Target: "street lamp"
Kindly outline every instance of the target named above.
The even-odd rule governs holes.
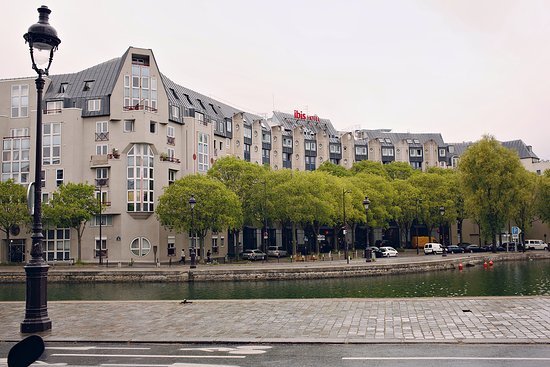
[[[439,213],[441,218],[440,227],[440,242],[442,245],[446,245],[442,242],[444,242],[443,227],[443,218],[445,214],[445,208],[442,206],[440,206],[439,209]]]
[[[347,263],[348,265],[349,263],[348,244],[346,238],[346,222],[345,201],[345,194],[348,193],[352,193],[350,192],[352,191],[343,189],[342,192],[343,215],[343,226],[342,228],[343,236],[345,251],[345,255]]]
[[[191,240],[190,259],[190,268],[196,268],[196,254],[195,243],[194,222],[194,209],[196,202],[196,201],[193,195],[192,195],[189,200],[189,204],[191,209],[191,214],[192,218],[191,225],[191,234],[192,238]]]
[[[368,213],[370,202],[368,196],[365,196],[365,198],[362,203],[365,209],[365,219],[366,233],[365,252],[366,261],[370,261],[370,260],[367,256],[367,250],[369,246],[369,236],[368,217]]]
[[[102,187],[106,185],[106,180],[102,178],[103,179],[97,179],[97,181],[96,182],[99,188],[99,199],[98,197],[99,205],[99,265],[103,264],[102,260],[103,252],[102,226],[103,226],[102,208],[103,206]],[[106,248],[106,242],[105,244],[105,250]]]
[[[37,93],[36,139],[35,158],[34,205],[32,235],[31,260],[25,265],[26,279],[26,299],[25,318],[21,324],[20,329],[22,333],[31,333],[49,330],[53,327],[47,311],[47,278],[48,266],[43,257],[43,250],[42,246],[43,240],[41,212],[42,142],[42,95],[45,83],[43,76],[48,74],[54,54],[61,42],[56,31],[49,23],[49,15],[51,11],[45,5],[37,9],[39,13],[39,22],[29,27],[28,31],[24,36],[25,41],[29,44],[32,67],[37,73],[38,77],[35,81]]]
[[[416,242],[416,252],[418,256],[419,254],[419,239],[418,235],[419,217],[419,206],[422,201],[420,198],[417,198],[416,201],[416,224],[415,228]]]

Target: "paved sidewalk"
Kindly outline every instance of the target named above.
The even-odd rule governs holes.
[[[54,326],[51,331],[42,334],[46,341],[192,342],[317,343],[490,343],[527,343],[550,344],[550,297],[534,297],[438,298],[404,299],[335,299],[194,301],[185,305],[177,301],[65,302],[48,302],[48,309]],[[24,313],[24,302],[2,302],[0,306],[0,341],[16,341],[22,338],[19,329]]]

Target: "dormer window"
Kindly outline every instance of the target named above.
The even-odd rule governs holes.
[[[218,113],[214,107],[215,106],[211,103],[209,104],[212,110],[215,114],[219,114]]]
[[[200,105],[203,110],[207,110],[206,109],[204,105],[200,99],[197,99],[197,101],[198,101]]]
[[[84,84],[83,91],[89,91],[91,90],[93,86],[95,81],[93,80],[87,80],[89,81],[84,81]]]
[[[186,98],[189,104],[193,106],[193,104],[188,94],[184,94],[184,95]]]
[[[68,83],[61,83],[59,88],[58,93],[66,93],[68,87]]]
[[[173,88],[169,88],[174,97],[178,100],[179,100],[179,97],[176,92]]]

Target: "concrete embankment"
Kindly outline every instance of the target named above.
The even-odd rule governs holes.
[[[411,273],[457,269],[460,263],[466,266],[481,266],[486,261],[500,262],[505,261],[529,261],[541,259],[550,259],[550,253],[546,251],[531,251],[524,253],[489,253],[440,256],[403,256],[399,258],[385,259],[379,259],[375,262],[366,262],[362,259],[353,260],[348,265],[346,261],[323,261],[299,263],[280,263],[273,261],[265,263],[243,263],[220,265],[200,265],[195,269],[191,269],[187,266],[170,266],[164,265],[159,268],[138,266],[121,268],[115,267],[79,266],[51,266],[48,275],[48,282],[55,282],[95,283],[104,282],[187,282],[210,281],[242,281],[308,279],[371,276]],[[0,272],[0,281],[5,282],[25,282],[25,273],[22,267],[1,267]]]

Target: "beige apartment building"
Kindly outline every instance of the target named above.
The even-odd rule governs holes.
[[[187,234],[169,232],[160,225],[154,213],[156,202],[166,186],[185,175],[206,173],[216,159],[229,155],[259,164],[268,164],[274,169],[314,170],[326,160],[349,168],[358,161],[367,159],[387,163],[394,161],[409,162],[414,168],[424,170],[431,166],[454,167],[460,152],[454,145],[445,143],[440,134],[401,134],[383,130],[336,131],[330,120],[296,111],[289,113],[275,111],[269,119],[237,109],[177,84],[161,73],[151,50],[131,47],[122,56],[72,74],[52,75],[46,81],[43,106],[43,201],[47,200],[60,184],[71,182],[86,182],[97,186],[98,194],[107,206],[102,216],[102,234],[99,238],[99,216],[93,219],[84,232],[81,257],[84,262],[96,262],[100,247],[110,263],[127,262],[166,262],[173,257],[177,259],[182,248],[189,250],[190,240]],[[12,180],[26,186],[33,181],[36,113],[36,92],[34,78],[0,79],[0,132],[3,138],[2,163],[2,180]],[[46,229],[44,238],[46,261],[56,261],[76,258],[76,233],[68,229]],[[259,246],[261,241],[260,229],[248,229],[249,234],[238,248],[225,233],[214,233],[207,237],[205,250],[212,250],[213,257],[222,259],[229,253]],[[30,233],[22,229],[18,234],[12,233],[8,244],[4,238],[0,247],[0,262],[25,262],[31,245]],[[276,231],[276,243],[281,244],[280,231]]]

